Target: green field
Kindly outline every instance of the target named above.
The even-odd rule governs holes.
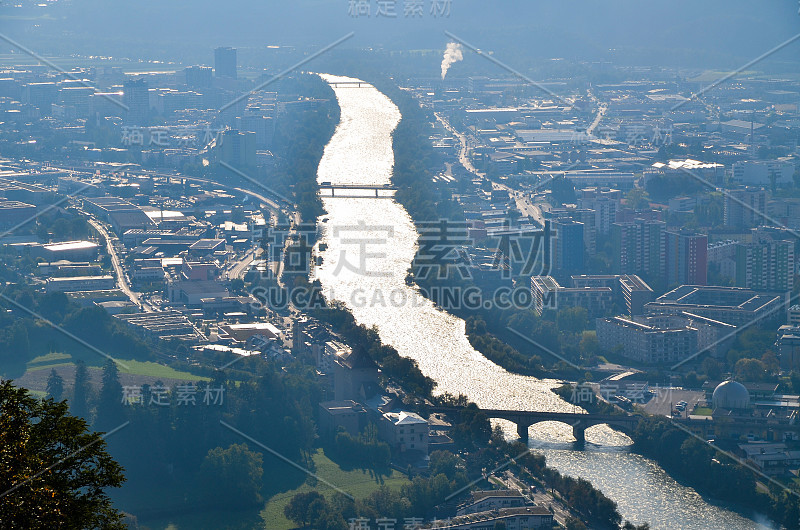
[[[373,472],[361,470],[345,471],[328,458],[320,448],[313,457],[316,468],[316,474],[323,479],[350,494],[357,499],[363,499],[383,485],[393,489],[399,489],[402,485],[410,483],[404,474],[393,470],[390,475],[377,477]],[[290,530],[297,526],[284,517],[283,509],[294,494],[316,490],[328,498],[336,491],[319,481],[314,488],[306,482],[298,488],[278,494],[268,500],[261,514],[267,528],[277,530]]]
[[[189,381],[198,381],[203,380],[207,381],[211,378],[196,375],[185,371],[179,371],[167,366],[152,362],[146,362],[131,360],[121,360],[127,367],[118,366],[120,373],[128,373],[136,375],[143,375],[162,378],[177,379]]]
[[[118,372],[147,376],[196,381],[203,380],[210,380],[210,378],[195,375],[188,372],[176,370],[168,366],[153,362],[147,361],[142,361],[118,359]],[[49,369],[53,367],[64,365],[73,365],[72,356],[65,353],[53,352],[48,354],[37,357],[27,363],[28,372],[43,369]]]
[[[203,380],[207,381],[211,378],[201,376],[185,371],[180,371],[168,366],[153,362],[119,359],[118,369],[121,374],[127,374],[145,376],[166,380],[197,381]],[[48,371],[54,368],[73,366],[73,357],[69,354],[54,352],[33,359],[27,363],[24,375],[29,377],[41,375],[37,372]],[[89,365],[89,369],[100,369],[103,364],[93,362]]]
[[[139,527],[143,530],[185,530],[199,528],[239,529],[262,528],[273,530],[290,530],[298,527],[283,516],[283,509],[294,494],[316,490],[329,499],[336,490],[309,476],[308,480],[298,487],[276,494],[269,499],[260,513],[256,509],[239,512],[221,511],[208,511],[165,518],[139,521]],[[394,471],[389,475],[377,475],[373,472],[361,470],[344,470],[330,460],[320,448],[313,456],[314,468],[316,475],[358,499],[363,499],[383,485],[396,490],[409,482],[404,474]],[[265,477],[266,488],[285,482],[285,476]],[[316,482],[313,487],[309,482]],[[294,469],[289,474],[295,474]]]

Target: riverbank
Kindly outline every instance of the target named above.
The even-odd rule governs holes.
[[[800,499],[797,492],[786,487],[782,489],[777,484],[734,457],[732,452],[725,451],[694,436],[668,419],[657,417],[642,418],[632,435],[634,451],[655,461],[671,474],[707,496],[735,506],[739,510],[746,509],[756,513],[765,514],[789,530],[800,528]]]
[[[417,228],[427,215],[448,217],[455,204],[441,184],[432,184],[436,189],[422,195],[429,206],[422,205],[419,222],[396,201],[370,198],[322,198],[327,213],[321,220],[321,264],[313,271],[329,299],[345,303],[357,322],[376,332],[384,344],[393,347],[401,357],[415,360],[422,374],[436,381],[435,394],[463,395],[482,408],[552,411],[569,411],[574,408],[551,391],[559,382],[514,374],[489,360],[469,343],[464,320],[436,307],[420,288],[406,284],[406,276],[424,237]],[[529,430],[529,447],[545,455],[548,466],[572,477],[583,477],[619,504],[621,516],[638,523],[650,522],[653,528],[704,528],[711,519],[729,528],[753,528],[753,522],[707,504],[692,491],[677,484],[654,463],[628,451],[629,439],[602,425],[587,430],[587,443],[576,452],[569,425],[547,422]],[[394,149],[410,142],[425,142],[430,128],[423,119],[415,120],[423,129],[391,134],[402,118],[392,100],[373,89],[335,89],[342,108],[342,121],[320,164],[318,180],[341,184],[355,183],[381,186],[390,183],[395,173],[405,167],[426,187],[432,176],[415,161],[394,161]],[[507,437],[516,432],[515,425],[497,421]],[[417,103],[407,92],[397,89],[412,106]],[[529,330],[522,318],[515,329]],[[342,236],[343,228],[359,229]],[[368,268],[359,268],[363,256]],[[365,249],[357,241],[368,242]],[[424,154],[413,159],[425,160]]]

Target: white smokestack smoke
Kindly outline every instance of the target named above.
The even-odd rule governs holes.
[[[447,44],[441,65],[441,78],[444,79],[451,65],[456,62],[463,60],[462,48],[459,43],[451,42]]]

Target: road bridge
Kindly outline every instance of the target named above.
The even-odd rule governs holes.
[[[392,198],[398,187],[388,184],[379,185],[365,184],[333,184],[329,182],[324,182],[319,185],[320,193],[324,190],[330,190],[330,195],[321,195],[324,197],[336,197],[335,190],[353,190],[374,191],[374,198],[388,198]],[[371,194],[367,196],[359,195],[341,195],[338,197],[347,198],[373,198]],[[390,193],[380,194],[381,191],[391,192]]]
[[[562,412],[549,412],[529,411],[486,409],[481,409],[489,418],[502,419],[513,422],[517,425],[517,433],[523,441],[527,441],[529,426],[546,421],[554,421],[568,424],[572,426],[574,438],[582,443],[585,439],[585,430],[595,425],[605,424],[624,433],[630,433],[634,430],[640,419],[637,415],[621,414],[617,415],[607,414],[601,414]],[[449,414],[456,414],[462,411],[464,407],[434,407],[431,411]]]
[[[369,83],[361,81],[341,81],[337,82],[330,82],[329,85],[335,88],[337,87],[350,88],[371,88],[374,86]]]

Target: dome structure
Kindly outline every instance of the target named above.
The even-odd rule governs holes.
[[[744,409],[748,407],[750,403],[750,398],[749,393],[745,386],[740,383],[730,380],[720,383],[715,389],[712,396],[712,403],[714,409],[722,408],[727,409]]]

